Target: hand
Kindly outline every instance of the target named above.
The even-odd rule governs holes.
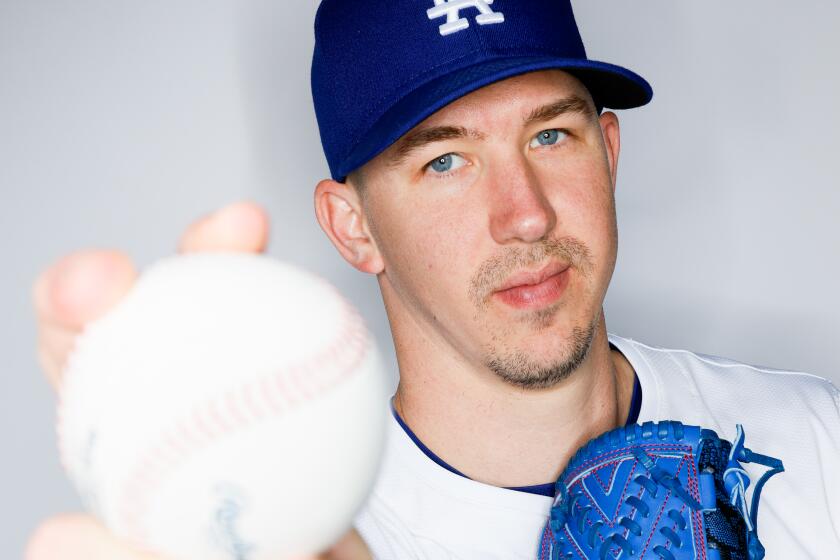
[[[50,519],[41,525],[31,539],[26,554],[26,560],[172,560],[135,549],[115,538],[100,524],[89,516],[78,514],[69,514]],[[368,549],[355,530],[352,530],[328,551],[310,559],[302,558],[298,560],[368,560],[372,558]]]
[[[62,371],[77,336],[86,324],[104,315],[130,290],[138,276],[136,268],[126,253],[110,250],[86,250],[65,256],[41,273],[34,283],[32,295],[38,326],[38,359],[50,382],[56,388],[60,385]],[[134,549],[112,536],[95,520],[88,516],[75,514],[56,517],[45,522],[37,529],[30,540],[26,556],[28,560],[164,560],[159,557]],[[264,252],[268,242],[269,220],[263,208],[251,203],[237,203],[225,207],[194,222],[181,237],[177,252],[219,251]],[[365,560],[371,558],[366,546],[355,531],[351,531],[331,551],[317,558],[325,560]]]

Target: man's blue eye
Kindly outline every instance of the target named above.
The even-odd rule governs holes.
[[[452,166],[452,154],[447,154],[435,160],[431,164],[432,169],[440,173],[446,172],[450,170]]]
[[[466,163],[464,159],[456,154],[449,153],[441,156],[430,162],[428,165],[435,173],[446,173],[462,167]]]
[[[541,145],[543,146],[556,144],[566,137],[566,133],[556,129],[552,129],[548,130],[545,130],[539,133],[531,142],[531,147],[537,147]]]

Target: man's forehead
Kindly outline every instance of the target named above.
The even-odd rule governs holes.
[[[471,113],[484,112],[491,105],[518,108],[524,118],[532,108],[555,99],[569,97],[576,95],[592,103],[591,96],[585,86],[573,75],[561,70],[552,69],[532,72],[507,78],[480,88],[456,100],[434,113],[419,124],[413,130],[421,129],[428,126],[435,126],[454,120],[468,118]]]
[[[458,99],[434,113],[400,138],[370,162],[374,165],[387,164],[390,168],[401,164],[413,149],[431,142],[457,138],[483,139],[485,135],[483,131],[487,113],[495,113],[514,110],[521,121],[526,124],[529,120],[547,120],[551,115],[571,112],[595,116],[595,107],[589,92],[579,80],[567,72],[551,69],[514,76],[480,88]]]

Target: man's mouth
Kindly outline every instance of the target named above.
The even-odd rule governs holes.
[[[523,271],[516,273],[510,277],[493,293],[493,297],[512,307],[519,309],[535,309],[549,305],[561,297],[567,287],[569,279],[570,267],[567,263],[553,262],[536,271]]]

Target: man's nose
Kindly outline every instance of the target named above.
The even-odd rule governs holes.
[[[518,154],[498,162],[492,172],[492,179],[489,183],[490,215],[490,225],[491,235],[497,243],[504,244],[517,241],[528,243],[533,243],[547,236],[556,226],[557,216],[536,173],[524,155]]]

